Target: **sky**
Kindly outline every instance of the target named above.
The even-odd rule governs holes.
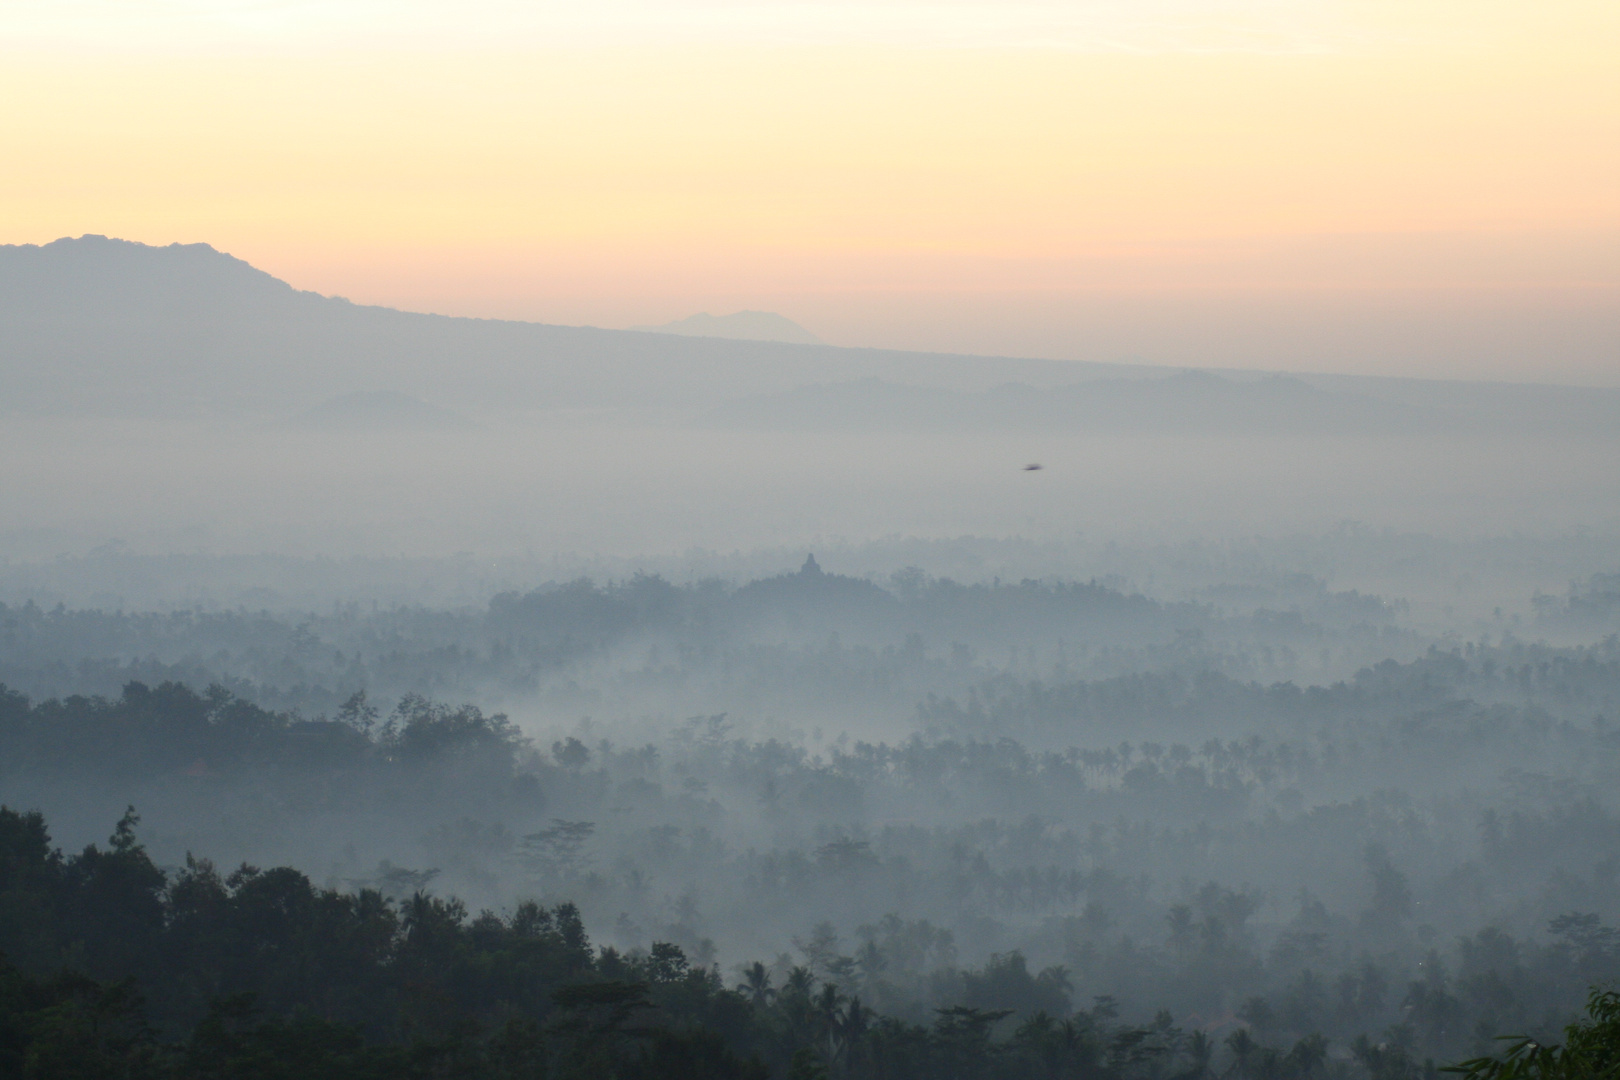
[[[834,344],[1231,366],[1620,384],[1620,7],[1611,0],[1294,0],[1102,0],[1062,3],[614,0],[592,3],[5,0],[0,26],[0,242],[35,243],[92,232],[152,243],[209,242],[306,289],[414,310],[607,326],[659,323],[701,311],[777,310]]]

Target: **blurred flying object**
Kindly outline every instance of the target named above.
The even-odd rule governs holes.
[[[1038,463],[1025,464],[1022,471],[1039,471],[1043,469],[1042,465]]]

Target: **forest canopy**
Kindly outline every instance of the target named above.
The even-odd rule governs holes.
[[[7,812],[2,938],[15,1047],[91,1047],[156,1075],[245,1075],[299,1061],[304,1075],[618,1075],[900,1077],[1086,1075],[1112,1080],[1410,1080],[1494,1052],[1498,1033],[1555,1045],[1592,990],[1620,980],[1616,875],[1620,870],[1620,644],[1591,632],[1605,578],[1533,604],[1541,639],[1436,632],[1400,601],[1291,574],[1166,598],[1114,581],[959,582],[910,569],[871,579],[833,573],[811,557],[798,570],[745,583],[575,580],[496,594],[482,607],[147,613],[9,605],[0,611],[0,799]]]
[[[733,987],[669,942],[626,953],[592,945],[574,905],[521,904],[506,917],[417,892],[396,902],[369,888],[347,893],[318,887],[296,869],[241,866],[223,876],[208,860],[191,858],[173,873],[157,868],[140,842],[133,808],[118,821],[107,843],[69,856],[52,847],[43,816],[0,811],[0,1063],[8,1076],[131,1077],[733,1077],[1098,1077],[1214,1076],[1302,1078],[1343,1074],[1352,1063],[1380,1080],[1435,1075],[1434,1059],[1418,1060],[1416,1043],[1435,1034],[1417,1027],[1464,1023],[1479,991],[1463,983],[1458,997],[1434,976],[1406,987],[1403,1009],[1412,1019],[1377,1044],[1362,1034],[1339,1056],[1319,1032],[1279,1045],[1263,1037],[1285,1030],[1264,1000],[1251,999],[1223,1038],[1204,1025],[1179,1026],[1166,1010],[1142,1026],[1122,1022],[1112,998],[1075,1008],[1061,967],[1032,974],[1017,952],[962,973],[963,1003],[937,1008],[924,1024],[881,1013],[808,966],[792,966],[778,985],[762,962],[746,966]],[[1573,1026],[1563,1056],[1523,1040],[1500,1062],[1480,1058],[1464,1065],[1476,1080],[1549,1075],[1600,1076],[1617,1058],[1614,996],[1592,998],[1592,1024]],[[1531,961],[1537,977],[1620,975],[1620,932],[1575,915],[1558,928],[1565,945]],[[1481,977],[1501,990],[1504,974],[1493,966]],[[1380,977],[1363,972],[1363,994]],[[878,949],[862,960],[879,967]]]

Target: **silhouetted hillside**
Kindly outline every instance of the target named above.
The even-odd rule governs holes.
[[[430,404],[469,410],[632,406],[709,407],[732,395],[780,392],[805,383],[871,375],[973,389],[1014,378],[1041,384],[1061,382],[1089,369],[1107,373],[1113,366],[1026,360],[1001,360],[667,335],[408,313],[300,292],[239,260],[201,244],[156,247],[88,235],[44,245],[0,246],[0,372],[10,410],[166,414],[201,410],[300,411],[341,394],[386,390],[412,395]]]
[[[1365,378],[1232,375],[1118,364],[946,355],[698,336],[736,316],[654,333],[435,316],[360,305],[301,291],[205,244],[153,247],[96,235],[45,244],[0,247],[0,374],[9,411],[162,416],[255,413],[286,418],[353,395],[396,394],[467,415],[569,409],[652,411],[676,421],[771,429],[903,428],[907,427],[1200,432],[1373,434],[1421,432],[1620,431],[1620,390]]]

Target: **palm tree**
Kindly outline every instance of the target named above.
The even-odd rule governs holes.
[[[1224,1041],[1233,1054],[1233,1061],[1228,1070],[1229,1075],[1234,1074],[1241,1080],[1247,1080],[1250,1074],[1250,1063],[1261,1046],[1255,1041],[1246,1027],[1237,1029]]]
[[[838,1059],[841,1012],[844,996],[833,983],[825,983],[813,1003],[813,1016],[815,1025],[825,1046],[827,1061],[833,1061]]]
[[[872,1010],[865,1008],[857,995],[851,998],[841,1014],[837,1028],[839,1047],[846,1070],[853,1068],[856,1048],[868,1030],[873,1014]]]
[[[1205,1031],[1193,1031],[1184,1041],[1183,1048],[1189,1060],[1187,1069],[1178,1076],[1176,1080],[1205,1080],[1212,1076],[1211,1063],[1215,1048],[1214,1044]]]
[[[801,997],[808,999],[813,989],[814,981],[814,975],[808,967],[800,966],[794,966],[789,971],[781,992],[781,996]]]
[[[1327,1060],[1328,1052],[1328,1041],[1319,1033],[1314,1033],[1299,1040],[1287,1054],[1285,1063],[1292,1074],[1299,1077],[1308,1077],[1315,1073]]]
[[[808,967],[796,966],[790,969],[782,987],[776,994],[777,1007],[797,1039],[801,1041],[809,1041],[815,1039],[816,1011],[811,996],[814,986],[814,976]]]
[[[771,973],[763,963],[757,961],[743,970],[743,980],[737,985],[737,990],[748,998],[757,1010],[767,1008],[776,997],[776,991],[771,985]]]
[[[863,1005],[858,996],[851,998],[843,1012],[840,1027],[840,1033],[846,1044],[859,1039],[868,1030],[874,1012]]]

